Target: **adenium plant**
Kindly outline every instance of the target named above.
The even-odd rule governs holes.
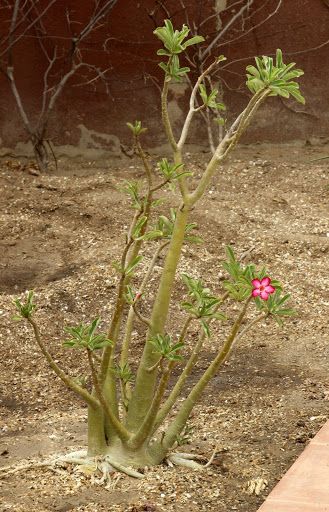
[[[91,319],[89,325],[80,324],[76,327],[64,327],[69,337],[62,344],[69,350],[79,350],[85,353],[89,363],[92,389],[85,386],[87,377],[72,379],[57,364],[43,341],[33,300],[33,292],[29,292],[26,304],[15,301],[19,314],[14,316],[14,320],[25,320],[33,328],[36,341],[49,364],[64,384],[88,405],[88,448],[84,451],[66,455],[56,460],[56,464],[70,461],[103,473],[103,481],[113,468],[135,477],[143,477],[138,468],[159,464],[165,459],[190,467],[200,467],[189,454],[180,454],[172,451],[187,441],[193,429],[188,426],[188,419],[195,404],[234,346],[255,324],[261,322],[265,317],[272,318],[282,327],[282,317],[297,314],[291,309],[283,307],[290,295],[284,294],[279,282],[269,277],[266,268],[257,270],[254,264],[238,261],[231,248],[226,247],[227,259],[222,263],[229,277],[223,283],[223,293],[219,298],[202,281],[186,274],[181,275],[186,294],[180,306],[186,320],[172,332],[167,332],[167,317],[183,243],[202,243],[200,238],[193,235],[194,223],[189,222],[190,211],[205,192],[219,164],[223,162],[232,151],[262,103],[272,96],[293,96],[303,104],[297,83],[292,81],[303,73],[294,69],[294,63],[287,65],[283,63],[281,51],[277,50],[275,63],[271,57],[256,58],[256,65],[247,67],[247,85],[252,95],[246,107],[231,125],[206,166],[195,187],[190,180],[191,173],[184,162],[182,152],[193,116],[202,108],[215,107],[221,111],[225,106],[216,102],[216,91],[206,92],[205,77],[225,59],[219,56],[198,79],[191,94],[189,108],[178,139],[173,133],[167,106],[168,91],[172,81],[181,81],[189,69],[181,66],[179,59],[187,46],[203,41],[199,36],[187,39],[189,31],[185,26],[180,30],[174,30],[170,21],[166,20],[164,26],[153,31],[165,46],[157,52],[167,60],[159,64],[165,73],[161,99],[163,121],[173,155],[172,160],[162,159],[158,164],[158,176],[156,180],[141,145],[140,137],[145,130],[137,120],[135,124],[128,123],[145,170],[145,181],[134,183],[128,180],[117,188],[130,198],[132,210],[131,225],[124,237],[121,259],[112,263],[120,277],[113,314],[106,333],[98,333],[99,318]],[[209,339],[216,340],[218,352],[200,379],[192,388],[174,414],[173,409],[197,363],[203,344]],[[136,376],[131,372],[133,329],[136,321],[144,326],[145,341]],[[172,189],[177,185],[181,198],[178,204],[170,204],[170,216],[153,214],[165,200],[160,192],[167,184]],[[156,296],[153,302],[147,298],[148,282],[162,252],[165,256]],[[224,302],[238,304],[238,314],[225,316],[220,310]],[[143,248],[150,243],[154,246],[152,259],[148,267],[143,266]],[[199,336],[192,350],[187,347],[191,324],[199,329]],[[227,333],[223,340],[217,340],[216,322],[225,322]],[[145,316],[140,312],[140,304],[148,300],[150,313]],[[168,383],[174,368],[180,371],[171,388]],[[139,281],[134,274],[137,266],[144,269],[144,277]],[[197,94],[201,96],[202,107],[194,107]]]

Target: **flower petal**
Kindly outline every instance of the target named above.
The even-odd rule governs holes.
[[[260,292],[260,296],[263,300],[267,301],[268,297],[268,293],[265,292],[267,291],[262,291]]]
[[[263,278],[261,282],[261,285],[265,287],[269,285],[271,281],[271,279],[267,276]]]
[[[261,284],[261,283],[258,279],[254,279],[251,281],[254,287],[256,288],[260,288]]]
[[[258,295],[260,295],[261,292],[260,292],[259,288],[254,288],[252,291],[252,296],[255,297]]]
[[[271,294],[275,292],[275,288],[273,286],[269,285],[265,287],[265,292],[268,292],[266,293]]]

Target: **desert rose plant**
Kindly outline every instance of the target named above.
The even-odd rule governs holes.
[[[13,320],[26,320],[33,328],[36,341],[49,364],[64,384],[88,404],[88,450],[69,454],[53,461],[55,465],[70,461],[103,473],[103,482],[113,468],[136,477],[142,476],[138,468],[160,464],[165,459],[173,463],[193,467],[202,467],[193,460],[194,456],[173,451],[189,437],[190,429],[187,422],[191,412],[204,389],[226,359],[235,344],[257,323],[270,316],[282,327],[282,317],[297,314],[284,306],[290,295],[283,293],[278,281],[269,277],[265,268],[257,270],[252,263],[245,265],[237,260],[231,248],[226,247],[227,259],[223,264],[229,279],[223,282],[223,297],[214,296],[203,281],[184,274],[175,276],[183,244],[188,243],[202,243],[201,239],[192,234],[195,224],[189,222],[190,211],[205,192],[217,168],[229,155],[261,105],[270,96],[294,97],[304,103],[296,82],[291,81],[302,74],[302,70],[293,70],[294,63],[287,65],[283,63],[281,51],[277,49],[275,61],[271,57],[256,58],[256,65],[247,67],[247,85],[253,95],[245,109],[230,126],[195,186],[190,178],[191,173],[184,164],[182,152],[193,116],[201,109],[215,108],[220,111],[226,107],[216,101],[216,90],[207,92],[204,78],[224,60],[223,56],[218,57],[198,79],[191,94],[188,112],[178,141],[173,132],[167,110],[167,95],[172,80],[181,81],[189,69],[180,65],[180,56],[188,46],[202,41],[201,36],[187,39],[189,31],[186,25],[180,30],[174,30],[170,21],[166,20],[165,25],[153,31],[165,46],[157,52],[167,60],[159,64],[165,74],[161,100],[163,122],[173,154],[172,162],[164,158],[158,164],[158,177],[157,181],[141,146],[140,137],[144,129],[140,122],[126,123],[133,133],[135,144],[145,171],[145,182],[126,181],[119,189],[131,199],[133,212],[130,228],[126,234],[121,260],[112,263],[120,277],[113,314],[107,333],[99,333],[97,329],[100,319],[96,318],[87,325],[81,324],[76,327],[65,327],[69,339],[62,344],[70,349],[84,352],[89,361],[92,390],[85,388],[86,378],[72,380],[57,364],[45,345],[40,331],[33,301],[33,292],[29,292],[27,302],[14,301],[19,311]],[[227,334],[219,345],[218,352],[200,379],[193,387],[174,415],[173,409],[195,367],[204,342],[216,336],[216,322],[226,322]],[[167,316],[176,277],[185,284],[186,296],[180,307],[187,317],[177,332],[167,332]],[[147,299],[147,286],[160,254],[166,254],[155,299],[149,306],[151,313],[145,317],[141,312],[140,304]],[[134,322],[141,322],[145,330],[145,341],[136,376],[131,372],[133,328]],[[170,216],[162,215],[155,218],[153,214],[164,200],[158,194],[165,185],[179,188],[180,202],[170,207]],[[238,304],[238,312],[234,318],[226,318],[220,309],[224,301]],[[147,268],[143,268],[142,255],[145,244],[153,244],[154,248],[152,260]],[[199,326],[199,336],[192,351],[187,348],[191,323]],[[145,270],[144,278],[139,283],[134,273],[137,267]],[[174,369],[181,372],[170,388],[168,384]],[[203,106],[194,107],[197,94]],[[167,429],[162,428],[166,420]]]

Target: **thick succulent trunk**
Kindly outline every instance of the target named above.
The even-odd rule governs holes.
[[[132,467],[136,469],[144,468],[146,466],[152,466],[160,463],[163,458],[163,451],[152,449],[147,442],[137,449],[133,449],[122,443],[118,437],[112,435],[110,441],[105,434],[105,421],[103,412],[100,408],[96,410],[89,407],[88,412],[88,449],[87,453],[88,457],[108,456],[113,460],[122,465],[128,467]]]
[[[165,326],[174,280],[184,238],[189,212],[187,206],[181,206],[177,213],[174,231],[167,256],[161,280],[152,313],[151,324],[148,334],[148,338],[163,332]],[[135,433],[138,430],[144,419],[151,405],[153,398],[157,372],[149,372],[149,368],[153,366],[158,358],[150,344],[146,342],[140,365],[131,401],[130,401],[127,419],[127,428]]]

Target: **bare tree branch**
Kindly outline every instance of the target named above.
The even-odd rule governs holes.
[[[230,20],[226,25],[218,34],[202,53],[200,58],[202,62],[208,54],[209,55],[216,44],[230,28],[235,22],[238,19],[242,16],[245,11],[249,9],[252,4],[253,4],[254,0],[248,0],[247,4],[240,9]],[[279,0],[281,4],[281,2],[283,0]]]
[[[2,47],[8,43],[7,47],[0,53],[0,58],[7,53],[7,69],[1,69],[2,73],[8,78],[23,123],[32,143],[35,158],[41,171],[45,171],[48,163],[48,145],[53,156],[54,152],[46,136],[48,130],[49,120],[58,99],[67,83],[75,73],[84,68],[94,73],[96,77],[84,79],[89,84],[100,78],[103,83],[107,94],[109,94],[108,82],[105,76],[106,72],[85,59],[84,50],[78,47],[92,32],[104,27],[104,19],[119,0],[97,0],[94,4],[93,13],[78,35],[73,33],[70,9],[66,8],[66,19],[70,38],[61,38],[70,42],[68,50],[64,48],[59,53],[57,45],[47,31],[45,24],[45,15],[57,0],[50,0],[47,6],[40,10],[39,0],[30,0],[30,3],[22,0],[15,0],[12,12],[9,34],[2,39]],[[35,128],[33,128],[32,123],[24,107],[24,102],[15,82],[14,69],[14,47],[24,37],[31,37],[31,31],[38,42],[42,52],[48,64],[42,76],[43,86],[42,101]],[[19,27],[22,27],[22,32],[18,33]],[[61,66],[60,73],[57,69]],[[51,49],[47,44],[51,43]]]

